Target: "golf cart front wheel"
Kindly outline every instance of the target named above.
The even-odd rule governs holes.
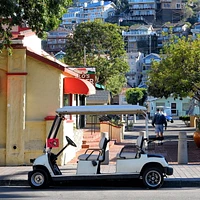
[[[150,168],[145,170],[142,177],[143,181],[143,182],[145,186],[146,187],[150,189],[156,189],[162,186],[164,181],[163,175],[160,169],[158,168]]]
[[[37,169],[39,170],[36,170],[29,172],[28,177],[28,182],[31,187],[37,189],[43,188],[47,188],[49,186],[48,183],[48,177],[47,173],[43,170],[41,169]]]

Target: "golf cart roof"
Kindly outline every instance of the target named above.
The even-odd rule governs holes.
[[[89,106],[66,106],[62,108],[57,109],[56,112],[57,114],[61,115],[76,114],[87,115],[94,114],[98,115],[109,114],[143,114],[147,111],[146,107],[137,105],[91,105]]]

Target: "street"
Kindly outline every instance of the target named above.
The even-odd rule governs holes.
[[[24,199],[22,200],[31,199],[39,199],[41,200],[46,199],[67,200],[65,199],[72,200],[100,200],[104,199],[105,200],[132,200],[136,199],[145,200],[153,200],[157,199],[162,200],[168,200],[172,199],[181,200],[188,200],[190,199],[195,200],[199,199],[200,188],[163,188],[156,190],[148,190],[139,188],[123,187],[125,188],[119,187],[115,188],[109,187],[94,187],[90,188],[82,187],[59,187],[51,188],[43,190],[34,190],[29,187],[0,187],[0,199]]]

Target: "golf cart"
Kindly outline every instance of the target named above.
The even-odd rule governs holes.
[[[56,162],[59,155],[70,145],[76,147],[76,144],[66,135],[67,144],[56,154],[52,153],[51,149],[45,145],[45,150],[44,154],[35,159],[32,160],[33,164],[33,170],[28,173],[28,179],[29,185],[33,188],[44,188],[57,183],[72,180],[86,180],[125,179],[141,179],[147,188],[154,189],[161,187],[164,181],[164,177],[173,174],[173,168],[169,166],[165,158],[161,155],[148,154],[145,149],[149,141],[148,138],[148,131],[147,129],[146,132],[145,139],[142,135],[137,138],[136,144],[125,145],[116,156],[115,172],[111,173],[101,173],[101,166],[105,158],[106,147],[110,138],[102,137],[99,143],[99,149],[90,149],[86,150],[85,154],[80,155],[78,158],[76,174],[63,174]],[[139,113],[144,115],[146,119],[146,128],[148,129],[148,119],[146,112],[146,108],[138,105],[103,105],[101,106],[66,106],[57,110],[57,114],[55,118],[48,136],[48,139],[55,139],[57,135],[61,122],[65,117],[66,115],[75,114],[87,115],[88,114],[92,115],[119,114],[134,114]]]

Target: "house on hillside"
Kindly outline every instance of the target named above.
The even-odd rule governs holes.
[[[122,31],[122,35],[126,46],[125,45],[126,51],[127,53],[136,52],[141,52],[145,54],[152,52],[153,48],[151,48],[157,45],[153,43],[155,42],[154,37],[155,32],[152,25],[134,25],[130,27],[128,31]]]
[[[142,65],[144,56],[144,54],[140,52],[135,52],[137,53],[127,53],[127,55],[128,63],[130,67],[130,71],[126,73],[127,83],[129,86],[134,87],[138,86],[141,80]]]
[[[66,53],[61,50],[62,51],[60,51],[53,56],[58,60],[63,60],[66,54]]]
[[[101,1],[95,0],[90,1],[86,0],[81,1],[77,2],[77,7],[71,7],[67,10],[69,11],[63,15],[62,20],[61,26],[65,27],[69,29],[73,29],[76,25],[81,23],[84,22],[93,21],[97,19],[99,19],[103,21],[110,16],[112,16],[114,15],[116,11],[116,7],[114,3],[111,1],[107,1],[99,0]]]
[[[158,37],[157,36],[158,49],[160,50],[163,46],[164,44],[170,40],[171,34],[175,35],[179,38],[183,37],[188,37],[190,30],[190,28],[187,23],[181,22],[177,23],[166,23],[160,28],[155,29],[156,33]]]
[[[129,20],[136,21],[140,23],[142,23],[142,22],[147,24],[151,23],[152,24],[156,19],[156,1],[143,0],[143,1],[132,0],[128,0],[129,8],[130,12],[128,17],[127,19]]]
[[[161,1],[156,1],[158,2],[157,5],[156,15],[157,23],[158,23],[162,24],[167,22],[176,23],[182,20],[184,16],[184,4],[183,0],[159,0]]]
[[[148,71],[151,70],[151,66],[153,61],[161,62],[160,61],[161,59],[159,55],[154,53],[152,53],[148,55],[143,58],[142,74],[141,72],[142,76],[141,81],[139,85],[137,86],[140,88],[144,87],[145,88],[147,87],[146,84],[148,77]]]
[[[66,47],[67,39],[70,35],[71,37],[73,33],[73,31],[62,27],[59,27],[55,30],[49,31],[47,34],[47,38],[45,42],[45,45],[43,45],[43,49],[50,54],[54,55],[61,51],[65,52],[66,51]],[[43,42],[44,44],[44,41]]]
[[[78,78],[78,74],[69,69],[68,66],[60,62],[45,52],[41,48],[41,41],[32,31],[18,27],[14,27],[13,31],[12,48],[12,55],[9,55],[5,49],[1,54],[0,65],[0,124],[1,129],[0,134],[0,165],[30,165],[30,159],[40,156],[43,150],[50,127],[56,114],[55,110],[66,105],[80,105],[84,102],[85,96],[95,94],[95,88],[89,81],[83,80]],[[66,116],[66,119],[62,125],[63,126],[59,132],[58,137],[60,144],[60,150],[65,144],[64,136],[67,135],[81,145],[82,141],[81,135],[75,135],[73,128],[74,125],[73,116]],[[69,161],[75,154],[77,149],[73,148],[65,151],[57,162],[62,165]],[[66,156],[67,151],[72,157]]]
[[[200,22],[198,22],[194,24],[191,30],[193,38],[194,39],[198,38],[197,37],[200,33]]]

